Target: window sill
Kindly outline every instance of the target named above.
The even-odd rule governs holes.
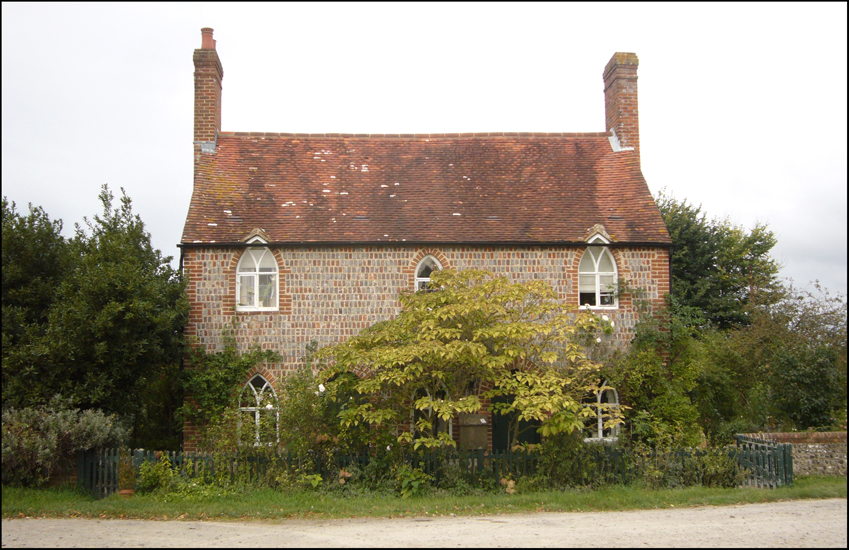
[[[597,444],[610,444],[618,442],[618,435],[613,437],[593,438],[583,438],[584,443]]]

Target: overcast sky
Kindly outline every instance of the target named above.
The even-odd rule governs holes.
[[[192,191],[193,50],[201,46],[200,27],[212,26],[224,71],[222,122],[223,131],[334,133],[553,132],[605,131],[602,70],[615,51],[634,52],[639,56],[639,102],[642,168],[650,188],[702,206],[705,212],[750,229],[756,222],[767,223],[779,239],[773,253],[798,286],[818,278],[830,291],[847,291],[847,4],[763,4],[357,4],[39,4],[2,3],[2,193],[26,213],[28,203],[43,206],[52,219],[62,219],[69,237],[76,222],[100,212],[97,193],[106,182],[118,197],[123,186],[151,234],[154,246],[175,257]]]

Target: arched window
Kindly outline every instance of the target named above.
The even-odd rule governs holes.
[[[587,426],[589,435],[584,441],[615,441],[618,437],[620,429],[620,425],[610,428],[604,428],[605,419],[609,418],[611,410],[619,407],[619,403],[618,392],[613,388],[608,388],[602,391],[595,392],[596,409],[594,417],[591,424]],[[602,386],[607,386],[608,382],[604,381]]]
[[[278,266],[273,254],[268,248],[248,248],[243,254],[237,266],[236,302],[238,310],[278,310]]]
[[[617,278],[617,272],[614,257],[606,247],[594,246],[588,246],[579,264],[579,306],[585,306],[607,308],[616,307],[615,285]],[[606,243],[601,237],[596,237],[590,243]]]
[[[247,437],[253,435],[255,445],[268,445],[279,442],[279,421],[278,402],[276,393],[268,381],[262,376],[258,374],[250,379],[243,389],[239,399],[240,421],[240,432]]]
[[[411,431],[416,439],[420,438],[423,435],[417,427],[417,423],[421,420],[430,420],[431,424],[431,437],[437,437],[441,433],[446,433],[453,438],[453,419],[445,420],[437,416],[433,413],[433,409],[429,407],[423,410],[413,407],[411,414]],[[413,399],[414,402],[424,397],[431,397],[430,391],[425,388],[421,388],[415,392]],[[443,390],[439,390],[433,399],[444,399],[446,392]]]
[[[442,265],[431,255],[428,255],[420,261],[416,268],[415,274],[416,272],[415,287],[416,291],[421,290],[434,290],[428,288],[431,280],[431,275],[434,271],[438,271],[442,269]]]

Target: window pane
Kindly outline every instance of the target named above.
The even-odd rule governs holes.
[[[266,249],[248,249],[249,254],[253,262],[255,267],[260,261]],[[248,263],[246,260],[246,264]]]
[[[595,293],[596,289],[596,275],[579,275],[579,292],[583,293],[586,292],[590,292]]]
[[[583,256],[579,265],[579,273],[591,273],[595,272],[595,263],[593,258],[591,249],[587,249]]]
[[[598,268],[599,272],[613,272],[614,270],[613,262],[609,253],[604,252],[601,257],[598,264]]]
[[[276,271],[276,262],[271,251],[266,249],[259,263],[259,272],[272,272]]]
[[[266,383],[265,379],[261,376],[258,375],[253,377],[250,381],[250,385],[254,387],[256,390],[260,391],[265,387]]]
[[[250,275],[246,276],[239,276],[239,306],[255,306],[255,277]]]
[[[612,293],[608,293],[602,292],[600,295],[600,301],[602,306],[610,306],[614,305],[614,298]]]
[[[579,295],[579,304],[582,306],[587,305],[592,306],[596,306],[596,293],[585,293],[581,292]]]
[[[259,307],[275,307],[276,303],[276,283],[275,285],[276,275],[267,275],[261,274],[259,277]]]

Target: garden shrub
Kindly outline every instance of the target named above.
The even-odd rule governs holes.
[[[9,408],[2,411],[2,483],[26,486],[40,486],[47,482],[54,471],[62,464],[72,460],[76,451],[122,446],[127,442],[130,430],[128,424],[113,415],[107,415],[99,410],[81,410],[69,407],[69,401],[56,395],[46,406],[20,409]]]
[[[697,457],[697,464],[700,484],[706,487],[734,488],[742,484],[746,473],[738,464],[735,458],[729,455],[725,448],[713,448],[699,451]]]
[[[140,493],[148,493],[156,491],[169,491],[175,489],[175,473],[170,461],[166,453],[162,453],[157,462],[146,461],[141,464],[137,481],[136,486]]]
[[[570,433],[560,433],[545,439],[542,444],[537,474],[548,479],[553,487],[600,486],[614,481],[607,473],[604,468],[599,468],[599,463],[604,461],[605,449],[603,445],[584,443],[582,434],[577,430]]]

